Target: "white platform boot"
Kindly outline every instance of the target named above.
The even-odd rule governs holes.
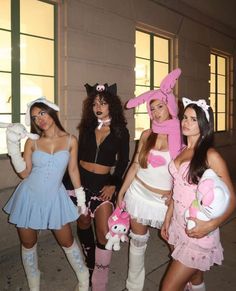
[[[203,281],[202,283],[198,285],[194,285],[190,283],[190,286],[189,291],[194,291],[195,290],[202,291],[206,291],[205,283]]]
[[[38,268],[38,263],[37,248],[37,244],[35,244],[32,248],[28,249],[23,246],[22,247],[22,260],[24,268],[27,278],[30,291],[40,291],[40,272]]]
[[[76,241],[75,240],[70,248],[63,247],[63,251],[64,250],[68,260],[76,274],[78,281],[79,281],[76,287],[75,291],[79,290],[80,291],[88,291],[89,289],[89,271],[85,264],[83,256],[80,250]]]

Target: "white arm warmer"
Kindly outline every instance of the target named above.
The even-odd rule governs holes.
[[[22,157],[20,149],[20,142],[21,136],[17,133],[16,133],[9,128],[8,128],[6,132],[7,141],[7,145],[8,153],[11,158],[12,163],[17,173],[19,173],[25,170],[26,168],[26,164],[23,158]]]
[[[77,199],[77,206],[81,208],[81,212],[82,214],[86,214],[87,212],[87,208],[85,202],[86,201],[85,196],[85,192],[82,186],[76,189],[75,190],[75,195]]]

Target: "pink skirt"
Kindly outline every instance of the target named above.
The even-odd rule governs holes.
[[[223,260],[223,250],[222,246],[220,242],[220,236],[218,228],[214,231],[204,237],[199,239],[193,238],[188,237],[185,231],[185,225],[183,225],[178,221],[177,217],[174,213],[169,229],[169,238],[168,243],[174,246],[174,251],[172,252],[172,256],[175,260],[179,261],[187,267],[197,269],[203,271],[209,270],[212,265],[216,264],[221,265]]]

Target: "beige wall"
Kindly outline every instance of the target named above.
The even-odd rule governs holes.
[[[134,96],[135,80],[134,70],[135,60],[135,54],[134,47],[136,27],[171,35],[174,39],[173,44],[174,48],[173,67],[179,66],[183,72],[178,84],[178,97],[186,96],[192,98],[207,98],[209,94],[209,55],[211,47],[229,53],[235,57],[236,51],[236,31],[193,9],[178,0],[169,1],[129,0],[65,0],[61,0],[59,7],[59,75],[58,102],[61,108],[61,118],[67,130],[77,135],[76,128],[79,121],[82,103],[85,96],[84,84],[104,83],[106,82],[110,84],[116,82],[118,86],[118,92],[124,102]],[[235,129],[229,133],[217,134],[216,139],[219,150],[226,160],[232,175],[236,179],[236,144]],[[19,181],[11,167],[8,158],[2,158],[0,162],[0,190],[16,185]],[[9,246],[16,241],[14,227],[8,228],[6,215],[1,213],[5,218],[0,220],[0,227],[8,237]],[[131,147],[133,150],[134,123],[132,110],[128,110],[126,114],[131,135]],[[12,191],[0,191],[0,206],[2,207]],[[0,241],[6,248],[6,239]],[[235,116],[233,116],[234,122],[234,128],[236,127]],[[236,109],[235,101],[233,101],[234,107],[233,113]]]

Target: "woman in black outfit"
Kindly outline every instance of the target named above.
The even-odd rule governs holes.
[[[117,93],[116,83],[110,86],[106,84],[102,85],[96,84],[93,86],[86,84],[87,97],[84,102],[81,122],[78,127],[79,133],[78,161],[81,179],[81,183],[84,188],[86,195],[86,204],[88,208],[86,215],[81,215],[78,220],[78,236],[84,251],[87,265],[90,270],[90,275],[92,279],[92,291],[103,291],[107,290],[109,266],[111,258],[111,251],[104,248],[107,241],[105,236],[108,231],[108,225],[107,221],[113,210],[116,198],[116,194],[121,185],[123,175],[127,167],[129,160],[129,133],[127,128],[122,105]],[[72,190],[66,176],[63,182],[68,190]],[[94,217],[96,244],[95,243],[93,229],[91,222]]]

